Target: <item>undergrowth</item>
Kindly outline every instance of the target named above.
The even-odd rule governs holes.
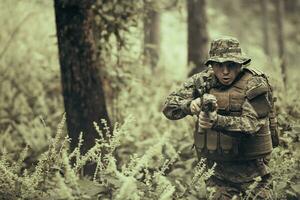
[[[107,140],[101,139],[97,140],[96,144],[84,155],[80,155],[80,146],[82,139],[78,146],[73,152],[69,153],[68,148],[69,138],[64,134],[63,129],[65,119],[64,117],[57,129],[55,136],[51,141],[48,150],[40,156],[36,165],[30,169],[23,168],[23,163],[29,148],[25,148],[18,158],[17,162],[12,162],[6,159],[7,155],[1,155],[0,170],[1,175],[0,180],[1,185],[0,190],[1,199],[123,199],[171,199],[175,196],[183,197],[189,195],[193,187],[183,187],[184,183],[178,180],[176,176],[168,176],[168,169],[174,165],[179,159],[179,152],[174,152],[174,155],[167,160],[165,150],[175,151],[172,145],[169,141],[170,134],[164,134],[151,146],[141,155],[136,154],[132,155],[128,162],[119,167],[114,154],[117,148],[122,148],[122,141],[129,133],[128,131],[133,124],[130,117],[121,125],[115,125],[112,136]],[[202,185],[203,181],[213,174],[213,169],[207,170],[204,162],[202,159],[194,170],[195,174],[190,184],[196,189]],[[94,176],[90,178],[81,176],[80,170],[87,161],[97,162],[97,167]],[[76,157],[76,161],[72,166],[70,163],[71,157]],[[99,135],[103,136],[97,124],[95,122],[95,128],[99,131]],[[105,155],[101,154],[105,151]],[[177,189],[180,185],[181,189]]]
[[[171,62],[162,56],[160,65],[153,71],[142,63],[140,33],[136,29],[125,38],[132,48],[122,49],[115,48],[102,54],[102,58],[107,67],[102,72],[110,116],[114,124],[112,136],[107,141],[103,139],[99,126],[105,126],[105,122],[100,120],[93,125],[100,136],[95,145],[84,156],[79,153],[83,141],[80,136],[78,147],[71,153],[68,148],[70,140],[67,135],[60,84],[53,10],[49,9],[52,4],[40,1],[6,1],[0,4],[8,7],[0,14],[7,31],[0,31],[0,41],[5,45],[14,31],[19,30],[13,36],[13,40],[0,60],[0,171],[0,199],[121,199],[198,199],[208,197],[214,192],[213,188],[205,189],[204,181],[213,174],[213,169],[207,169],[204,159],[199,161],[192,147],[193,118],[188,118],[177,121],[168,121],[161,112],[165,97],[183,82],[184,75],[172,76],[177,71],[183,71],[184,66],[177,66],[177,60],[171,55],[184,55],[185,41],[178,40],[170,29],[162,28],[168,32],[171,40],[162,39],[163,49],[167,49]],[[299,162],[300,106],[297,94],[300,88],[295,84],[283,87],[278,66],[280,61],[272,60],[262,61],[264,57],[255,45],[244,38],[243,46],[256,50],[253,57],[259,58],[259,63],[266,68],[259,67],[269,74],[274,85],[277,98],[277,111],[280,128],[281,146],[273,151],[270,167],[272,172],[272,199],[295,199],[300,196],[299,181]],[[87,162],[96,162],[97,168],[93,177],[82,177],[82,167]],[[172,23],[175,19],[173,13],[165,13],[163,21]],[[215,14],[216,10],[209,8],[209,16],[215,18],[220,24],[225,16],[218,18]],[[212,35],[224,34],[225,30],[215,29]],[[184,27],[182,20],[175,26],[176,30]],[[173,39],[180,41],[177,45],[166,43]],[[297,81],[296,77],[291,77],[291,84]],[[75,164],[70,164],[70,159],[75,160]],[[21,21],[22,25],[18,28],[17,24]],[[40,13],[41,8],[46,12]],[[50,18],[51,22],[45,23]]]

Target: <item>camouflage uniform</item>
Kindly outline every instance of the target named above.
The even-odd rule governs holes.
[[[269,115],[272,102],[271,92],[268,81],[263,74],[249,68],[243,67],[241,72],[230,86],[221,85],[210,66],[206,70],[191,77],[176,91],[171,93],[167,98],[164,106],[163,113],[168,119],[177,120],[182,118],[188,115],[192,115],[190,108],[190,102],[206,93],[210,93],[214,90],[222,91],[226,91],[235,86],[248,74],[248,78],[245,83],[243,94],[245,93],[245,97],[241,104],[240,113],[234,116],[223,113],[218,110],[218,115],[216,121],[211,129],[214,131],[223,131],[227,135],[246,140],[256,136],[261,128],[269,122]],[[270,150],[266,153],[262,155],[247,159],[235,159],[222,160],[209,157],[207,153],[204,153],[197,149],[197,139],[195,139],[196,150],[198,157],[206,157],[208,165],[210,167],[216,162],[215,174],[206,182],[207,186],[216,188],[216,192],[213,199],[231,199],[234,195],[245,194],[245,192],[252,183],[254,183],[254,178],[258,177],[262,178],[255,190],[253,194],[257,194],[257,199],[267,199],[269,194],[266,186],[270,177],[270,172],[268,168],[268,162],[270,155]],[[210,53],[210,57],[206,63],[208,65],[213,61],[218,62],[233,61],[242,64],[250,63],[250,59],[243,55],[236,39],[221,38],[212,42]],[[262,88],[268,88],[261,96],[265,99],[258,98],[254,95],[253,99],[246,96],[253,91],[257,92],[261,94]],[[195,137],[198,131],[198,126],[196,123]],[[270,132],[268,128],[266,132]]]

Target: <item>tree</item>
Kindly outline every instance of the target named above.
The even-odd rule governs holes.
[[[279,57],[281,62],[280,65],[283,78],[284,85],[286,86],[287,78],[285,54],[285,50],[284,31],[284,22],[283,24],[284,18],[284,2],[281,0],[275,0],[274,3],[275,3],[276,13],[277,34],[278,48],[279,52]]]
[[[206,4],[205,0],[188,0],[187,2],[188,18],[188,63],[192,63],[195,67],[190,71],[189,76],[190,76],[205,69],[205,64],[204,66],[203,62],[205,59],[208,52],[208,46],[207,48],[208,38],[207,28],[206,26],[207,22],[206,11],[205,13]]]
[[[83,136],[84,142],[81,148],[81,153],[86,153],[95,143],[95,139],[100,137],[94,128],[93,122],[99,122],[101,118],[107,121],[108,126],[110,126],[110,122],[106,107],[105,99],[99,72],[99,64],[96,53],[96,48],[93,31],[93,24],[94,16],[92,8],[93,1],[65,0],[55,0],[55,7],[56,23],[61,73],[61,79],[63,91],[64,103],[67,119],[68,133],[71,139],[70,149],[73,150],[77,147],[80,132],[83,132]],[[91,176],[94,172],[95,164],[87,164],[84,169],[84,173]]]
[[[259,1],[260,3],[262,18],[262,26],[263,42],[263,48],[266,55],[269,56],[270,54],[269,45],[269,41],[268,24],[268,17],[267,0],[261,0]]]
[[[160,46],[160,13],[154,9],[156,1],[150,2],[145,1],[145,5],[144,28],[144,52],[146,63],[151,65],[152,69],[154,69],[155,68],[159,60]]]

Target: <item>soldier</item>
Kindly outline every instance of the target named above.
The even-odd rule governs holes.
[[[252,68],[245,66],[252,60],[243,54],[238,40],[234,38],[221,38],[212,41],[208,59],[205,64],[209,67],[207,69],[193,76],[186,81],[180,89],[172,93],[168,96],[162,112],[168,119],[177,120],[189,115],[196,115],[198,118],[194,135],[194,142],[198,158],[205,157],[210,168],[216,163],[215,174],[206,181],[206,186],[215,188],[214,199],[232,199],[235,195],[237,199],[248,196],[257,199],[266,199],[270,198],[269,181],[271,177],[268,166],[268,162],[273,146],[278,145],[277,124],[274,111],[274,105],[272,95],[272,91],[266,76],[262,73]],[[212,97],[215,98],[216,109],[208,113],[203,111],[204,103]],[[254,183],[258,184],[251,194],[246,194],[247,189],[249,192],[249,186]]]

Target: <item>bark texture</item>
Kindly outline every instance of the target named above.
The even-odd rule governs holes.
[[[155,68],[159,60],[160,48],[160,16],[159,12],[152,10],[147,12],[144,18],[144,52],[146,64],[150,64],[153,70]]]
[[[61,79],[63,91],[64,103],[67,119],[68,134],[72,140],[70,146],[72,151],[78,144],[78,139],[80,132],[83,132],[84,143],[81,149],[81,153],[86,153],[95,143],[95,139],[99,137],[93,126],[94,121],[99,123],[101,118],[107,120],[108,126],[110,126],[110,121],[108,115],[101,81],[99,71],[99,63],[97,59],[95,42],[93,32],[93,12],[91,8],[92,0],[87,3],[72,1],[55,0],[55,5],[56,23],[61,73]],[[86,165],[84,171],[85,174],[92,175],[94,171],[95,165]]]
[[[207,56],[208,52],[208,43],[207,22],[207,18],[205,8],[206,10],[206,1],[204,0],[188,0],[187,2],[188,16],[188,63],[193,63],[195,67],[190,71],[189,76],[190,76],[205,69],[206,67],[203,63]]]

